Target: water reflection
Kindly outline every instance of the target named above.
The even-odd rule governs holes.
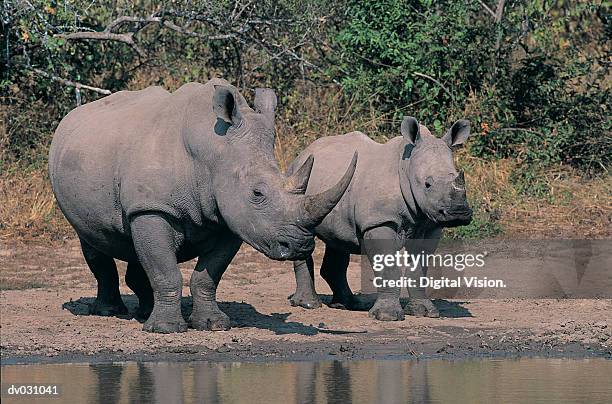
[[[601,359],[578,360],[556,359],[521,359],[517,360],[407,361],[384,361],[252,363],[146,363],[31,365],[2,366],[2,385],[9,383],[57,383],[62,385],[63,395],[61,402],[122,403],[146,402],[167,403],[332,403],[365,402],[406,403],[498,401],[527,402],[540,401],[563,402],[612,402],[612,387],[609,382],[612,375],[612,361]],[[22,398],[11,400],[3,393],[3,402],[29,402]]]

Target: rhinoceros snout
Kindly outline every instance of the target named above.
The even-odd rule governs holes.
[[[466,204],[465,205],[446,209],[440,209],[438,212],[439,216],[438,223],[445,227],[453,227],[465,225],[471,223],[473,214],[473,210]]]
[[[315,244],[314,241],[314,237],[310,236],[299,240],[292,239],[280,240],[276,242],[270,252],[269,257],[276,260],[299,260],[307,258],[311,254],[314,249]]]

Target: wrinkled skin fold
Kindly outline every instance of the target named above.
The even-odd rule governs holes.
[[[305,195],[318,193],[337,180],[340,167],[346,164],[352,153],[359,152],[359,161],[350,186],[337,205],[315,230],[316,235],[325,243],[325,252],[320,272],[333,292],[331,307],[347,309],[363,309],[349,287],[346,274],[351,254],[360,254],[364,249],[371,262],[374,254],[393,253],[408,245],[415,249],[409,253],[433,253],[445,227],[465,225],[471,222],[472,211],[467,202],[464,174],[457,171],[453,161],[452,149],[462,144],[470,134],[469,121],[459,120],[440,138],[434,137],[426,127],[419,124],[415,118],[405,117],[401,126],[401,136],[391,139],[385,144],[376,143],[360,132],[318,139],[303,151],[290,166],[288,172],[293,172],[314,157],[314,163]],[[377,300],[368,313],[377,320],[403,320],[405,315],[439,317],[438,311],[422,289],[411,288],[409,303],[403,308],[400,303],[400,288],[378,288]],[[311,256],[294,262],[297,290],[290,298],[291,305],[313,308],[321,307],[321,302],[314,288],[314,263]],[[382,272],[383,279],[396,279],[401,276],[400,269],[387,267]],[[418,266],[412,276],[426,276],[427,268]],[[377,245],[389,249],[383,252]],[[424,241],[414,244],[415,239]]]
[[[356,166],[356,156],[344,166],[343,178],[315,195],[304,195],[312,166],[312,158],[296,177],[288,178],[281,174],[274,157],[274,116],[277,100],[272,89],[257,89],[252,109],[237,89],[224,80],[214,79],[205,84],[189,83],[171,93],[157,86],[138,91],[123,91],[82,106],[69,113],[58,126],[50,149],[49,170],[52,187],[60,208],[79,236],[85,258],[98,282],[98,296],[91,310],[93,314],[114,315],[128,312],[120,299],[115,258],[129,262],[125,281],[140,299],[139,315],[147,319],[144,330],[164,333],[185,331],[187,326],[180,313],[182,282],[177,263],[197,257],[198,262],[190,282],[194,308],[190,321],[194,329],[229,329],[229,318],[216,306],[216,289],[225,270],[244,241],[272,259],[293,260],[307,257],[314,248],[313,230],[337,203],[350,182]]]

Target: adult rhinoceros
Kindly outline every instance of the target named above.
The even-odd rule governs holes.
[[[303,195],[313,162],[312,158],[290,178],[282,177],[274,157],[274,112],[277,98],[271,89],[257,89],[254,111],[234,87],[224,80],[214,79],[205,84],[189,83],[171,94],[158,86],[138,91],[123,91],[77,108],[63,119],[56,132],[50,149],[49,168],[52,187],[61,210],[78,234],[86,261],[98,282],[98,296],[91,309],[93,313],[108,315],[127,312],[120,296],[114,258],[128,262],[126,282],[139,298],[141,316],[150,313],[143,329],[153,332],[181,332],[187,329],[180,310],[182,279],[177,263],[199,257],[190,284],[193,301],[192,326],[197,329],[229,329],[229,319],[216,304],[216,290],[221,277],[243,241],[275,260],[303,259],[315,247],[312,230],[337,203],[351,180],[356,164],[356,155],[341,179],[324,192],[309,196]]]
[[[372,247],[378,245],[397,251],[410,240],[421,239],[422,246],[431,252],[435,249],[443,228],[467,224],[471,221],[472,212],[467,203],[463,173],[458,173],[453,162],[452,147],[462,144],[469,136],[470,126],[467,120],[458,120],[441,139],[434,137],[427,128],[419,124],[415,118],[405,117],[401,126],[401,135],[381,144],[375,142],[362,133],[358,132],[318,139],[303,151],[287,170],[289,174],[314,155],[315,162],[305,195],[318,193],[339,177],[339,169],[347,164],[354,152],[359,152],[359,161],[353,180],[339,203],[315,230],[316,234],[326,245],[321,274],[333,291],[331,307],[354,308],[357,304],[347,282],[346,275],[350,254],[358,254],[364,250],[372,261],[372,255],[380,253]],[[294,262],[297,285],[296,291],[290,298],[291,304],[309,308],[321,307],[321,302],[314,289],[312,257]],[[400,320],[404,318],[404,311],[400,303],[400,288],[378,288],[378,297],[369,314],[378,320]],[[411,298],[405,310],[410,314],[438,317],[439,313],[422,289],[410,288]],[[399,268],[390,268],[386,279],[397,279]],[[415,273],[425,277],[427,268],[421,268]],[[382,240],[388,241],[384,246]]]

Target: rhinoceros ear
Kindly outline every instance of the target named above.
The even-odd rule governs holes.
[[[407,116],[403,118],[401,126],[401,133],[404,138],[408,144],[414,145],[420,138],[420,126],[418,122],[414,117]]]
[[[241,122],[242,118],[237,102],[237,96],[233,90],[226,86],[214,85],[215,91],[212,102],[213,104],[213,110],[218,118],[229,124],[236,126]]]
[[[457,120],[453,125],[446,133],[442,138],[448,145],[449,147],[453,147],[458,146],[463,144],[470,134],[470,122],[467,120]]]

